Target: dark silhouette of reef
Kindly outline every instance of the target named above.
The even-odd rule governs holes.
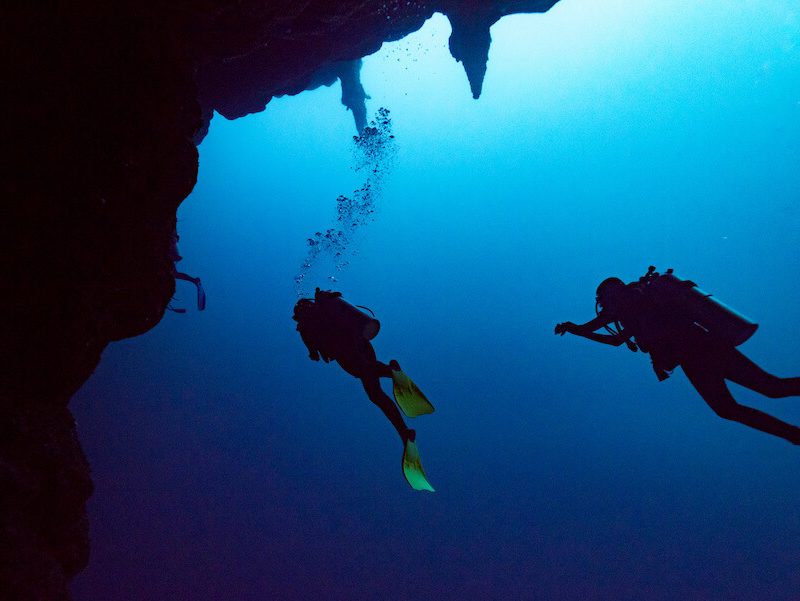
[[[396,40],[417,29],[437,10],[446,14],[454,25],[450,51],[464,64],[475,98],[480,93],[490,40],[487,28],[504,14],[546,11],[558,0],[478,1],[298,0],[135,3],[135,1],[59,3],[44,9],[44,3],[13,3],[2,9],[3,103],[2,226],[2,312],[4,319],[0,380],[0,599],[69,599],[67,583],[89,560],[89,534],[84,506],[93,486],[67,403],[93,371],[107,343],[144,333],[160,321],[175,289],[171,248],[176,209],[195,184],[198,166],[197,143],[203,138],[214,110],[229,119],[262,110],[271,98],[342,80],[342,102],[352,110],[359,128],[364,121],[364,91],[358,77],[360,59],[387,41]]]

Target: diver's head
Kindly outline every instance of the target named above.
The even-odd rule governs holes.
[[[625,288],[625,283],[620,279],[616,277],[610,277],[601,282],[596,291],[596,300],[598,307],[607,308],[617,305]]]
[[[314,300],[306,298],[301,298],[295,305],[292,319],[299,322],[306,317],[309,316],[314,307]]]

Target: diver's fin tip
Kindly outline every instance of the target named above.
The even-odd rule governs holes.
[[[404,476],[409,485],[415,490],[421,491],[436,492],[428,480],[422,465],[418,449],[415,442],[408,440],[404,446],[404,451],[402,459],[402,467]]]

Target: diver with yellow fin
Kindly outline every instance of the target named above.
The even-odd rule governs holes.
[[[626,284],[618,278],[608,278],[599,285],[596,294],[596,318],[582,325],[567,322],[556,324],[555,335],[570,333],[598,342],[615,346],[626,344],[630,350],[650,354],[654,370],[659,380],[667,379],[671,371],[680,366],[693,386],[717,415],[786,440],[796,445],[800,445],[800,429],[763,412],[737,403],[724,381],[729,380],[771,398],[800,396],[800,377],[780,378],[765,371],[735,348],[754,335],[758,325],[698,288],[694,282],[677,278],[671,269],[660,275],[652,265],[637,282]],[[603,327],[609,334],[596,333]]]
[[[404,446],[402,465],[405,478],[415,490],[435,491],[426,478],[415,441],[416,432],[406,426],[398,407],[410,418],[433,412],[434,408],[424,395],[401,369],[397,361],[393,360],[387,365],[377,360],[375,351],[370,342],[379,332],[380,322],[357,307],[343,300],[340,292],[316,289],[314,298],[302,298],[295,304],[293,319],[312,360],[328,362],[334,360],[349,374],[360,379],[369,398],[386,416],[398,432]],[[392,378],[396,406],[380,386],[380,378]]]

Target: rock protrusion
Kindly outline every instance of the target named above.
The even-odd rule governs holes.
[[[497,0],[493,2],[486,2],[482,0],[444,0],[442,10],[450,22],[452,30],[449,42],[450,53],[456,61],[462,63],[468,78],[473,98],[477,99],[480,97],[487,68],[491,38],[490,27],[504,16],[517,13],[542,13],[550,9],[559,0]]]
[[[452,26],[452,31],[449,41],[449,47],[451,54],[456,61],[462,63],[468,78],[473,98],[478,99],[481,95],[484,78],[487,69],[488,57],[491,41],[490,27],[496,20],[491,9],[472,9],[467,6],[453,9],[446,14]]]
[[[337,64],[337,71],[340,82],[341,82],[342,94],[341,100],[342,104],[352,111],[355,123],[357,134],[361,135],[367,125],[367,118],[366,99],[371,98],[366,93],[360,79],[360,75],[362,59],[352,61],[345,61]]]

